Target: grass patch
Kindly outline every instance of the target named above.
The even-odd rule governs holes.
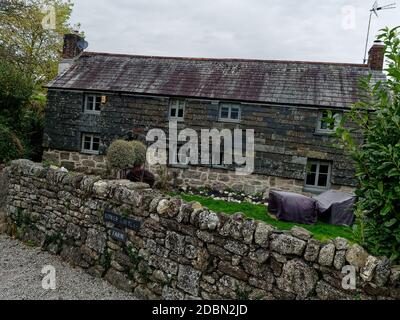
[[[256,205],[244,202],[240,204],[236,203],[233,203],[221,200],[216,200],[209,197],[203,197],[194,195],[180,194],[180,197],[187,202],[196,201],[200,203],[204,206],[215,212],[223,212],[227,214],[234,214],[240,212],[244,213],[248,218],[263,221],[281,230],[289,230],[295,226],[299,226],[310,231],[314,236],[314,238],[322,242],[326,242],[331,239],[339,237],[345,238],[353,242],[355,241],[353,235],[352,228],[343,226],[335,226],[320,222],[314,225],[306,225],[295,223],[285,222],[276,220],[268,214],[266,206],[262,205]]]

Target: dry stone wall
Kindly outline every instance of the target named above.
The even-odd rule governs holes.
[[[134,292],[138,298],[147,299],[388,299],[400,299],[400,269],[391,265],[387,259],[373,257],[358,245],[351,245],[344,239],[336,239],[324,244],[317,241],[306,230],[296,227],[289,231],[280,231],[264,223],[246,219],[241,213],[231,216],[212,212],[197,203],[185,203],[179,199],[167,197],[143,184],[132,183],[127,181],[104,181],[97,177],[52,170],[26,160],[13,161],[8,171],[9,175],[7,206],[8,231],[22,239],[60,256],[67,261],[86,270],[93,275],[105,278],[117,287]],[[342,267],[352,265],[356,271],[356,290],[344,290],[342,284]]]

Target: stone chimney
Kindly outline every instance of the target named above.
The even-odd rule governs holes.
[[[373,70],[382,71],[383,69],[385,55],[383,43],[378,40],[374,42],[374,44],[369,51],[369,53],[368,66]]]
[[[72,34],[68,34],[64,35],[64,40],[62,56],[62,60],[59,66],[59,74],[60,74],[70,67],[74,62],[75,60],[83,51],[78,45],[79,41],[85,40],[77,33],[79,32],[76,32]]]

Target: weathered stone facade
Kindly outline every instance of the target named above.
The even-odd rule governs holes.
[[[168,169],[173,178],[173,183],[178,187],[210,188],[216,190],[226,190],[231,189],[237,192],[242,192],[249,195],[258,194],[263,194],[267,197],[270,190],[275,189],[309,195],[310,193],[304,191],[304,180],[299,180],[258,174],[254,174],[247,176],[239,176],[233,171],[202,166],[189,166],[184,168],[170,167]],[[73,152],[54,150],[44,151],[43,159],[53,163],[62,166],[70,170],[77,172],[107,176],[107,166],[105,156],[99,155],[87,155],[77,152]],[[353,193],[356,188],[348,186],[332,185],[331,189],[344,192]],[[150,171],[157,173],[156,168],[150,168]]]
[[[387,259],[372,257],[359,245],[349,245],[347,241],[339,238],[326,244],[316,241],[306,230],[296,227],[290,231],[282,232],[264,223],[246,219],[240,213],[232,216],[211,212],[197,203],[185,203],[178,199],[166,197],[142,184],[125,181],[104,181],[97,177],[66,173],[49,169],[26,160],[19,160],[13,162],[6,172],[10,178],[8,189],[7,212],[10,231],[21,239],[32,242],[99,277],[103,276],[113,284],[125,290],[132,291],[141,299],[366,299],[400,299],[400,271],[398,267],[391,267]],[[103,221],[105,208],[141,222],[140,230],[136,231],[125,229],[128,240],[124,243],[117,241],[111,236],[112,224]],[[357,290],[343,290],[341,268],[346,265],[355,266]]]
[[[75,172],[99,175],[104,175],[107,171],[107,163],[105,155],[96,155],[84,154],[77,152],[66,151],[52,150],[48,150],[43,153],[43,160],[48,161],[52,164],[58,165]]]
[[[316,133],[316,128],[320,114],[318,108],[275,105],[242,104],[241,123],[227,123],[218,121],[219,113],[219,103],[211,101],[188,99],[185,111],[185,121],[178,124],[178,129],[191,128],[197,131],[211,128],[220,129],[254,129],[256,146],[255,175],[265,176],[265,187],[275,184],[279,188],[282,180],[284,189],[289,185],[292,191],[302,191],[306,174],[306,165],[308,160],[324,160],[332,163],[331,185],[332,189],[340,189],[341,186],[352,187],[356,185],[353,164],[350,158],[344,154],[343,150],[334,146],[336,140],[331,136]],[[48,90],[48,103],[46,111],[45,144],[49,151],[45,153],[46,160],[55,156],[68,167],[74,166],[79,170],[87,169],[89,173],[95,173],[104,166],[103,158],[93,167],[93,160],[98,158],[91,156],[80,156],[75,153],[67,154],[54,153],[54,150],[81,152],[82,133],[98,134],[102,139],[101,154],[105,153],[110,143],[117,138],[144,138],[149,129],[159,128],[168,133],[168,123],[169,97],[149,97],[103,93],[107,98],[107,103],[103,105],[100,115],[87,114],[82,111],[86,92]],[[237,182],[224,181],[231,187]],[[255,176],[252,180],[259,181],[264,179]],[[234,176],[228,173],[224,177]],[[192,182],[199,179],[193,178]],[[195,171],[190,171],[196,175]]]

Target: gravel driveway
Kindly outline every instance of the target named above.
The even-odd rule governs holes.
[[[110,300],[134,300],[133,295],[117,289],[101,279],[95,278],[89,275],[80,269],[75,269],[60,260],[58,256],[53,256],[36,248],[28,247],[20,242],[11,239],[3,235],[0,235],[0,300]],[[56,271],[56,290],[44,290],[42,287],[42,280],[44,276],[41,272],[43,267],[48,265],[54,266]]]

